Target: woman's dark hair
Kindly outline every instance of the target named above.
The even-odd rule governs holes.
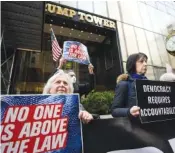
[[[148,59],[147,55],[143,53],[135,53],[137,54],[133,54],[128,57],[126,65],[126,69],[129,74],[136,73],[136,61],[137,61],[141,58],[146,58],[146,61]]]

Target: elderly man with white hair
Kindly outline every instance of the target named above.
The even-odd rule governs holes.
[[[173,71],[172,67],[168,64],[166,64],[166,73],[162,75],[161,74],[160,81],[166,81],[175,82],[175,73]]]
[[[73,83],[71,79],[70,75],[69,75],[62,70],[58,70],[47,82],[43,90],[43,94],[69,94],[73,93],[74,89],[73,87]],[[93,116],[88,112],[85,110],[84,111],[84,107],[80,104],[80,108],[79,117],[84,123],[89,123],[92,119],[93,121]]]

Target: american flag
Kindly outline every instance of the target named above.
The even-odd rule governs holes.
[[[56,62],[62,54],[62,50],[59,45],[56,38],[52,28],[51,29],[51,36],[52,50],[53,60]]]

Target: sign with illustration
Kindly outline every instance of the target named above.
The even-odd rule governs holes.
[[[65,41],[63,47],[63,58],[69,61],[73,61],[78,63],[83,64],[89,65],[90,63],[89,55],[87,49],[87,47],[83,44],[79,42],[75,41]]]
[[[1,153],[12,152],[16,152],[38,153],[43,152],[66,153],[68,152],[73,153],[81,153],[82,149],[81,126],[79,118],[78,120],[79,104],[79,95],[33,95],[19,96],[1,96]]]

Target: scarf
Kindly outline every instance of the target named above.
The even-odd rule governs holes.
[[[147,78],[148,77],[144,76],[144,74],[141,75],[134,73],[130,75],[132,76],[131,77],[134,79],[147,80]]]

